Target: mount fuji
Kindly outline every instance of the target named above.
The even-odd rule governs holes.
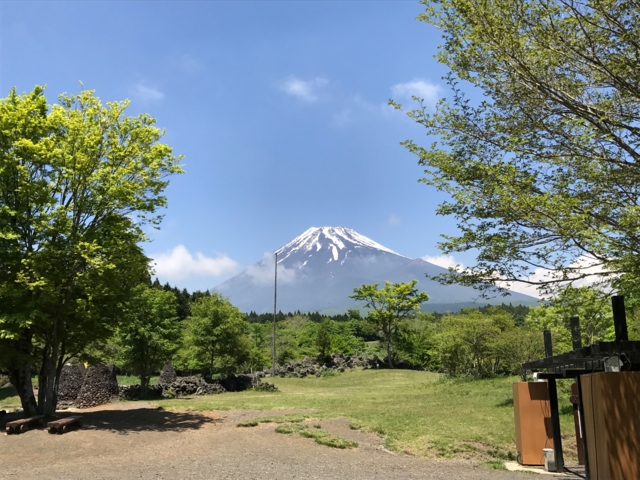
[[[433,275],[445,273],[446,269],[420,259],[412,259],[383,246],[351,229],[343,227],[312,227],[276,251],[278,266],[277,309],[285,312],[290,311],[336,313],[363,306],[349,298],[355,288],[365,284],[391,282],[406,282],[418,279],[417,289],[429,293],[430,300],[421,306],[423,311],[454,311],[466,307],[506,302],[535,305],[539,301],[533,297],[514,292],[509,297],[498,297],[492,301],[478,298],[480,293],[472,288],[458,285],[443,285],[427,278],[424,274]],[[265,313],[273,310],[274,290],[274,254],[265,254],[262,260],[250,266],[241,273],[217,286],[215,290],[228,297],[232,303],[245,312]]]

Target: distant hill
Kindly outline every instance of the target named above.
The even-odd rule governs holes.
[[[418,280],[417,288],[428,293],[431,299],[422,306],[422,311],[454,311],[467,307],[506,302],[517,304],[536,305],[537,298],[514,292],[508,297],[500,296],[493,300],[479,299],[479,292],[472,288],[456,285],[442,285],[426,278],[425,274],[434,275],[446,272],[444,268],[420,259],[411,259],[387,248],[349,228],[341,227],[312,227],[276,251],[278,258],[278,292],[277,309],[284,311],[315,311],[336,313],[363,306],[349,298],[355,288],[364,284]],[[274,255],[266,255],[263,259],[218,286],[214,289],[230,298],[231,302],[245,312],[254,311],[258,313],[273,311],[274,281]]]

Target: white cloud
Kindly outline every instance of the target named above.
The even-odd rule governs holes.
[[[584,255],[581,256],[568,267],[573,268],[580,268],[582,273],[592,275],[588,277],[575,280],[570,282],[572,286],[577,288],[583,286],[587,286],[592,285],[602,279],[598,274],[605,272],[605,269],[594,259]],[[505,284],[499,284],[506,287],[510,290],[540,298],[542,297],[541,293],[536,285],[518,282],[513,282],[509,285]],[[553,279],[554,275],[552,271],[544,268],[536,268],[529,277],[525,277],[526,280],[539,282]]]
[[[138,81],[130,90],[132,96],[145,103],[157,102],[164,99],[165,95],[162,91],[156,88],[146,85],[144,81]]]
[[[430,263],[440,266],[444,268],[453,268],[460,263],[456,261],[453,256],[449,255],[445,255],[431,256],[427,255],[420,258]]]
[[[223,275],[232,274],[238,272],[240,268],[237,262],[225,255],[220,255],[215,258],[207,257],[202,252],[197,252],[194,257],[184,245],[178,245],[172,251],[152,256],[156,274],[164,279],[175,280],[179,280],[191,276],[198,276],[215,277]]]
[[[575,280],[571,283],[574,287],[578,287],[591,285],[597,282],[603,277],[597,275],[605,271],[595,260],[586,256],[581,256],[569,266],[572,268],[581,268],[583,273],[587,273],[595,276]],[[542,298],[541,292],[538,291],[538,286],[527,283],[519,282],[497,282],[497,285],[512,291],[532,296],[538,298]],[[458,263],[453,256],[448,255],[431,256],[427,255],[420,258],[426,261],[440,266],[446,268],[455,268]],[[532,282],[538,282],[553,279],[553,271],[543,268],[537,268],[527,277],[522,277],[522,279]],[[464,265],[460,264],[460,268],[464,270]]]
[[[254,284],[262,286],[274,284],[275,277],[274,258],[274,254],[270,252],[265,252],[261,261],[248,267],[246,273]],[[279,263],[278,268],[278,284],[288,283],[294,280],[296,275],[296,269],[287,269]]]
[[[280,84],[280,89],[289,95],[293,96],[310,103],[317,101],[321,92],[322,88],[328,84],[328,80],[320,77],[307,81],[294,77],[291,77]]]
[[[408,82],[397,84],[391,87],[392,96],[397,100],[406,99],[404,100],[409,100],[414,96],[425,100],[426,105],[434,106],[440,97],[441,87],[426,80],[418,79],[414,79]]]

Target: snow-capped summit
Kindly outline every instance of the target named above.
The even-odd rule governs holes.
[[[349,260],[371,255],[390,254],[406,258],[398,253],[349,228],[343,227],[311,227],[275,252],[278,256],[278,264],[283,263],[292,266],[294,262],[299,262],[298,268],[305,266],[312,260],[320,260],[325,263],[337,262],[342,265]]]
[[[353,294],[353,289],[364,284],[418,280],[417,288],[428,293],[431,299],[423,306],[423,310],[442,311],[458,309],[462,307],[488,303],[478,299],[478,292],[469,287],[457,285],[442,285],[425,277],[425,273],[433,276],[447,271],[443,268],[420,259],[410,259],[349,228],[324,226],[310,228],[277,250],[278,272],[278,309],[284,311],[316,311],[335,312],[360,307],[348,296]],[[230,298],[231,302],[244,311],[268,312],[273,310],[274,266],[274,253],[266,253],[262,260],[250,266],[241,273],[219,285],[216,290]],[[536,303],[536,299],[514,292],[506,301]],[[501,298],[498,303],[506,300]]]

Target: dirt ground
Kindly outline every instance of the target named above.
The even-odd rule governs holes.
[[[275,433],[275,424],[263,424],[250,428],[236,427],[237,423],[265,415],[265,412],[249,411],[209,412],[168,412],[142,402],[123,402],[81,411],[85,423],[81,429],[60,435],[50,434],[43,428],[16,435],[0,435],[0,478],[21,479],[157,479],[161,478],[238,479],[394,479],[473,480],[531,479],[531,474],[490,470],[472,462],[425,459],[387,452],[379,435],[349,429],[346,419],[332,419],[314,422],[332,434],[358,442],[359,448],[342,450],[319,445],[312,439]],[[6,422],[15,419],[17,415],[8,415],[0,419],[2,433]],[[280,410],[277,415],[298,412]]]

